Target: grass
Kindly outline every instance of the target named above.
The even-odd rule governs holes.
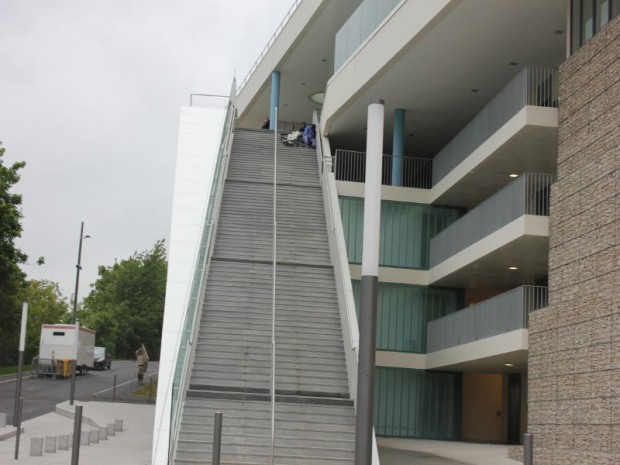
[[[130,394],[134,395],[147,397],[149,396],[150,380],[149,378],[149,380],[144,382],[139,388],[131,392]],[[157,388],[157,380],[153,378],[152,391],[152,398],[154,399],[156,398]]]
[[[13,366],[8,366],[0,367],[0,375],[5,375],[15,373],[17,373],[18,369],[17,365]],[[31,365],[29,364],[27,365],[23,365],[23,372],[26,373],[31,370]]]

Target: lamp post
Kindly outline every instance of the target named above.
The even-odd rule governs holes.
[[[82,241],[86,238],[90,238],[89,235],[84,236],[83,232],[84,230],[84,223],[82,220],[81,224],[79,244],[77,265],[76,266],[76,280],[74,298],[72,316],[72,321],[76,331],[75,338],[75,346],[72,374],[71,378],[70,397],[70,405],[74,405],[75,389],[75,382],[77,359],[77,346],[79,338],[79,334],[76,332],[80,329],[76,326],[77,321],[76,317],[78,296],[79,280],[81,265]]]

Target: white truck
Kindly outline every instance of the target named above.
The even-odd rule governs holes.
[[[33,361],[33,369],[41,374],[47,374],[67,377],[70,373],[70,361],[75,359],[77,372],[85,375],[87,368],[94,365],[94,352],[96,331],[82,326],[69,324],[43,324],[41,331],[39,355],[35,365]]]

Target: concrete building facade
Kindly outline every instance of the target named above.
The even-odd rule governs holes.
[[[524,432],[533,433],[536,465],[608,464],[620,462],[620,210],[620,0],[303,0],[295,2],[282,26],[246,79],[232,92],[222,143],[234,144],[235,128],[260,128],[265,115],[279,113],[270,126],[283,133],[303,121],[317,123],[317,149],[307,152],[317,157],[324,200],[331,263],[334,269],[351,401],[358,339],[355,309],[359,311],[364,203],[366,112],[369,101],[385,99],[385,123],[382,172],[374,424],[376,436],[515,444],[514,457],[521,455]],[[195,361],[194,346],[206,344],[192,328],[203,309],[180,301],[185,294],[176,288],[179,298],[164,327],[166,357],[160,378],[155,457],[173,451],[186,397],[184,382],[190,378]],[[211,248],[208,243],[196,269],[206,270],[202,290],[192,287],[194,305],[206,299]]]

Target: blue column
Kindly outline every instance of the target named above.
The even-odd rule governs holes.
[[[402,186],[402,179],[405,133],[404,135],[405,127],[405,109],[394,109],[393,137],[392,166],[392,186]]]
[[[280,84],[280,71],[272,71],[271,88],[270,111],[270,129],[274,130],[277,129],[277,124],[275,112],[276,106],[279,110]]]

